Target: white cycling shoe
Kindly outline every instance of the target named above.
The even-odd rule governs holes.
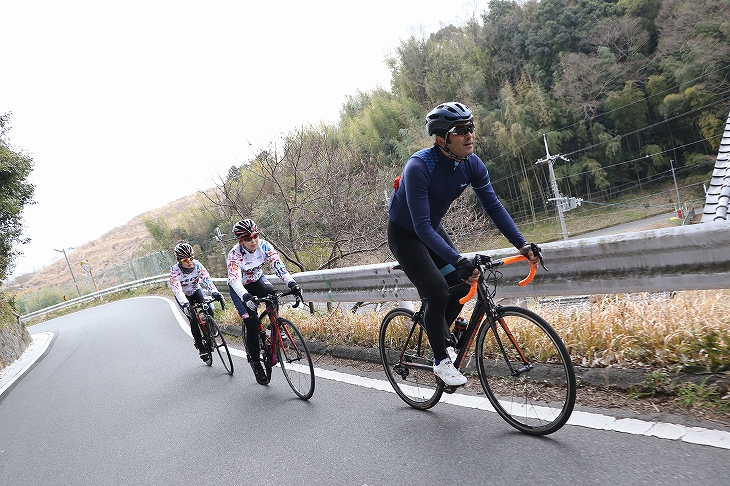
[[[460,386],[467,383],[467,378],[458,370],[454,367],[450,358],[442,359],[439,364],[433,366],[434,372],[446,385],[453,386]]]

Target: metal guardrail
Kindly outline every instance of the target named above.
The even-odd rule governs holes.
[[[79,304],[94,300],[103,296],[125,290],[132,290],[144,285],[151,285],[169,281],[169,273],[129,282],[75,298],[20,316],[20,321],[25,321],[68,306]]]
[[[530,285],[521,288],[516,284],[528,274],[527,262],[500,267],[503,276],[497,295],[510,298],[690,290],[730,288],[730,222],[721,222],[661,229],[541,244],[548,272],[539,269],[536,277]],[[402,271],[392,269],[393,262],[364,266],[299,273],[294,276],[305,291],[305,298],[312,301],[349,302],[382,302],[420,299],[415,289]],[[499,258],[515,254],[514,248],[480,252]]]
[[[541,245],[549,273],[539,270],[532,284],[520,288],[517,284],[528,272],[527,264],[515,264],[499,268],[503,276],[497,295],[507,298],[584,295],[730,288],[730,223],[725,221],[598,237],[555,242]],[[313,302],[386,302],[419,300],[416,289],[401,270],[393,270],[393,262],[299,273],[293,275],[304,290],[305,300]],[[166,274],[125,284],[29,314],[21,318],[26,319],[74,303],[95,298],[104,294],[148,284],[166,282],[170,274]],[[515,254],[514,248],[480,252],[499,258]],[[229,291],[225,278],[213,278],[220,292]],[[277,277],[269,276],[270,282],[280,290],[286,288]]]

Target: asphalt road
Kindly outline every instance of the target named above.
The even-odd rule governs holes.
[[[669,213],[651,217],[614,226],[569,237],[569,239],[578,239],[605,236],[643,230],[659,223],[665,222],[676,216],[676,213]]]
[[[53,333],[54,339],[43,357],[0,397],[0,485],[139,484],[310,484],[314,485],[477,484],[683,484],[726,485],[730,476],[730,436],[727,432],[688,430],[673,438],[671,424],[648,427],[628,420],[611,422],[609,417],[576,413],[574,423],[545,438],[522,435],[475,401],[453,395],[450,399],[470,406],[442,403],[425,413],[408,407],[380,381],[319,369],[315,394],[309,402],[297,399],[277,369],[269,386],[257,385],[244,358],[235,357],[236,374],[229,376],[217,360],[209,368],[199,360],[191,339],[182,329],[179,314],[166,299],[149,297],[114,302],[31,326],[31,334]]]

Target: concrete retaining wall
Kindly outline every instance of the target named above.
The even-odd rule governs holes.
[[[0,370],[11,364],[20,357],[32,340],[32,339],[25,326],[16,321],[11,321],[0,327]]]

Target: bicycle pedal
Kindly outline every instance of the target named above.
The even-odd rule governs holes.
[[[451,394],[452,394],[459,388],[463,387],[465,385],[448,385],[444,383],[441,379],[437,377],[438,382],[443,384],[443,389],[444,393]]]

